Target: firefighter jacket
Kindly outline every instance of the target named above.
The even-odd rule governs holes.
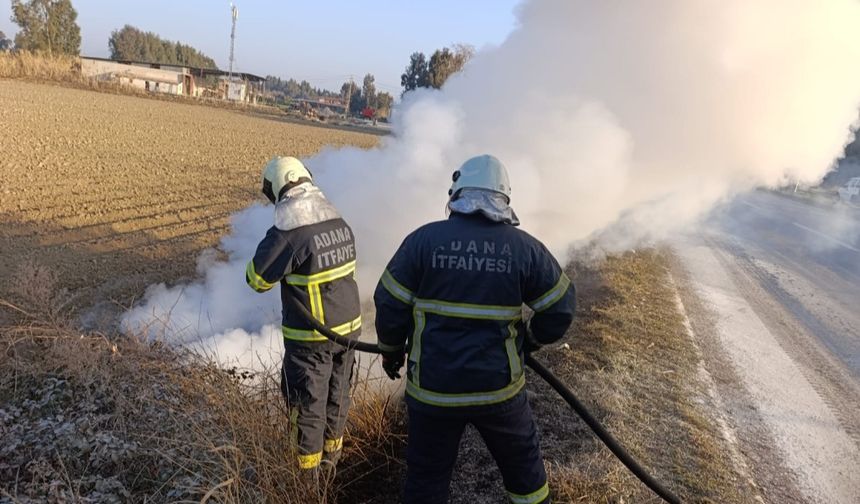
[[[277,203],[275,211],[275,224],[259,244],[253,258],[246,266],[246,281],[255,291],[264,292],[281,282],[282,314],[282,331],[285,339],[303,342],[322,342],[328,340],[321,334],[312,330],[300,314],[290,309],[288,295],[296,298],[322,323],[340,335],[355,338],[360,332],[361,322],[358,289],[354,277],[356,265],[356,253],[353,232],[318,188],[308,183],[292,189]]]
[[[380,348],[392,352],[405,348],[408,353],[406,393],[420,403],[438,407],[480,406],[500,403],[514,397],[524,386],[523,337],[532,337],[539,344],[554,342],[563,336],[572,321],[575,308],[575,289],[558,263],[540,241],[511,225],[492,221],[484,216],[453,213],[448,220],[425,225],[408,236],[390,261],[375,291],[376,327]],[[527,324],[523,320],[523,304],[535,312]]]

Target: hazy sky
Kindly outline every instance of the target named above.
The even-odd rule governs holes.
[[[314,85],[337,89],[351,73],[358,81],[368,72],[375,74],[378,88],[399,93],[399,77],[414,50],[429,53],[437,48],[456,43],[469,43],[479,48],[500,43],[515,25],[514,10],[520,0],[413,0],[405,1],[361,0],[276,1],[272,0],[238,0],[239,12],[236,47],[237,70],[264,75],[268,74],[310,80]],[[194,46],[214,59],[221,68],[227,68],[230,26],[229,0],[159,0],[137,1],[72,0],[82,32],[82,55],[108,56],[108,41],[111,31],[127,24]],[[0,29],[12,38],[18,27],[10,21],[10,0],[0,0]]]

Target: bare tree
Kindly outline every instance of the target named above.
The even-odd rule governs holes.
[[[372,74],[368,74],[364,77],[363,82],[362,93],[365,100],[366,107],[369,107],[374,109],[377,108],[377,95],[375,85],[375,79]]]

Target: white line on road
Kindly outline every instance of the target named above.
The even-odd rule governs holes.
[[[839,245],[855,252],[860,253],[860,249],[856,248],[855,247],[840,240],[831,236],[816,230],[803,225],[793,221],[793,225],[812,233],[829,240]]]
[[[750,203],[747,201],[739,201],[743,204],[760,211],[766,213],[770,213],[765,209],[757,205]]]

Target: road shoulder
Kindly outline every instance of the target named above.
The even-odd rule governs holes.
[[[852,503],[858,494],[857,478],[849,473],[850,460],[858,460],[857,447],[819,386],[809,379],[797,352],[788,352],[785,347],[791,343],[784,333],[801,330],[757,282],[744,273],[735,258],[728,257],[710,244],[699,241],[690,241],[677,246],[680,261],[675,264],[676,275],[682,279],[682,296],[694,331],[703,349],[708,370],[714,379],[742,448],[767,501],[772,502],[803,502]]]

